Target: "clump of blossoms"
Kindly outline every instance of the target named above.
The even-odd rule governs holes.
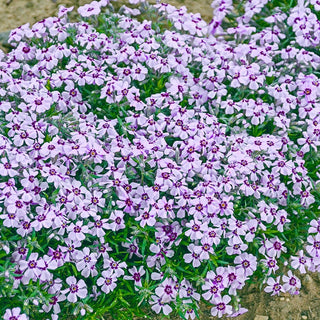
[[[108,0],[101,0],[79,8],[81,22],[69,23],[68,14],[73,8],[60,7],[59,16],[45,19],[32,26],[26,24],[12,31],[9,41],[14,48],[8,55],[0,51],[0,267],[0,315],[5,319],[31,319],[98,318],[109,312],[118,319],[129,319],[148,310],[166,315],[179,314],[184,320],[199,317],[199,303],[209,304],[213,316],[234,316],[246,311],[239,303],[239,293],[246,283],[262,281],[265,291],[273,295],[282,293],[299,294],[300,285],[299,274],[320,271],[319,165],[320,126],[319,37],[319,6],[317,1],[291,1],[291,6],[278,1],[249,1],[243,4],[229,0],[212,1],[213,20],[207,25],[198,14],[188,13],[185,7],[178,9],[166,3],[151,5],[143,1],[132,1],[133,7],[123,7],[117,13]]]

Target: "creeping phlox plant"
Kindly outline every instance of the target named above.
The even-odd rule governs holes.
[[[50,17],[30,27],[28,23],[12,31],[9,40],[14,49],[6,55],[0,51],[0,210],[0,314],[3,319],[101,319],[107,314],[124,319],[155,313],[178,315],[185,319],[199,317],[199,305],[210,306],[212,316],[235,316],[247,310],[240,305],[239,292],[247,283],[258,281],[266,292],[277,295],[283,292],[298,294],[301,286],[299,274],[320,271],[319,167],[320,163],[320,84],[319,80],[320,8],[319,1],[277,1],[257,0],[247,1],[216,0],[212,2],[213,20],[208,24],[197,14],[189,14],[185,7],[178,9],[166,3],[151,5],[142,1],[132,1],[133,7],[122,6],[117,13],[108,0],[101,0],[78,8],[81,22],[69,22],[68,14],[72,9],[61,6],[58,17]]]

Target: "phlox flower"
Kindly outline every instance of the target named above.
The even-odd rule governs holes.
[[[42,308],[46,313],[49,313],[52,308],[55,315],[61,312],[61,308],[60,307],[59,302],[66,300],[66,296],[63,294],[60,293],[55,295],[50,298],[49,303],[48,305],[43,305]]]
[[[78,13],[83,17],[89,17],[93,15],[97,15],[101,12],[100,5],[97,1],[94,1],[89,4],[85,4],[85,5],[78,8]]]
[[[278,237],[276,237],[269,240],[268,238],[264,243],[264,247],[259,248],[259,252],[263,253],[265,247],[266,253],[269,257],[271,257],[279,258],[282,252],[286,252],[287,250],[287,248],[283,246],[284,242],[284,241],[279,240]]]
[[[184,279],[181,283],[181,285],[179,289],[179,297],[181,298],[185,298],[189,299],[192,298],[198,301],[200,300],[200,294],[195,291],[190,282]]]
[[[69,276],[66,280],[67,285],[68,283],[68,288],[61,291],[62,294],[68,294],[67,299],[68,301],[73,303],[77,302],[78,298],[83,299],[87,296],[88,291],[85,283],[81,278],[78,282],[77,279],[73,276]]]
[[[57,248],[55,251],[53,248],[49,247],[48,253],[48,257],[49,255],[51,261],[48,261],[52,263],[57,267],[61,267],[64,263],[64,255],[60,248]]]
[[[225,296],[212,299],[211,303],[216,305],[212,308],[211,309],[211,315],[214,316],[218,316],[219,318],[226,314],[230,315],[232,312],[232,306],[231,306],[227,304],[231,301],[231,297],[227,295],[225,295]]]
[[[282,278],[284,283],[283,288],[286,291],[284,292],[289,292],[290,294],[295,295],[299,294],[299,290],[301,286],[301,281],[295,276],[293,274],[291,270],[289,270],[286,276],[284,274]]]
[[[264,291],[268,293],[271,293],[271,296],[275,295],[279,295],[281,291],[282,292],[286,292],[285,291],[283,287],[280,283],[280,277],[279,275],[276,279],[272,278],[268,278],[267,283],[267,285],[269,286],[265,287]]]
[[[6,311],[4,315],[3,316],[3,320],[28,320],[29,318],[26,314],[22,313],[21,314],[21,309],[20,307],[16,307],[11,309],[6,309]]]
[[[9,197],[9,198],[5,200],[6,209],[9,214],[15,214],[18,216],[22,217],[26,214],[28,207],[17,195],[13,194]]]
[[[127,276],[126,274],[123,278],[127,280],[134,280],[135,290],[140,290],[135,286],[142,287],[141,277],[145,274],[145,270],[144,270],[143,266],[140,266],[138,270],[136,267],[134,267],[128,270],[131,275],[132,276]]]
[[[114,259],[107,256],[104,257],[104,262],[103,266],[106,270],[107,268],[109,269],[114,273],[115,273],[117,277],[123,276],[125,273],[123,269],[127,267],[127,266],[126,262],[122,262],[116,261]]]
[[[88,226],[87,225],[83,225],[83,221],[79,220],[81,221],[77,221],[76,224],[72,223],[67,227],[68,234],[68,238],[73,242],[78,241],[80,242],[85,239],[85,234],[89,232]]]
[[[175,300],[176,294],[177,296],[177,290],[176,292],[174,282],[171,278],[167,278],[155,289],[155,293],[161,298],[163,302],[167,303]]]
[[[101,286],[101,290],[107,294],[112,291],[116,288],[117,284],[116,284],[118,276],[110,269],[106,270],[105,270],[101,272],[102,277],[98,278],[97,281],[97,285],[100,286]]]
[[[251,254],[246,253],[242,253],[235,258],[234,263],[238,265],[237,268],[241,268],[244,270],[245,276],[249,276],[253,274],[256,269],[257,265],[257,258]]]
[[[157,296],[152,294],[151,299],[153,299],[148,302],[152,305],[151,309],[158,314],[162,311],[164,315],[167,315],[171,313],[172,311],[172,307],[171,309],[170,305],[163,301],[162,297]]]
[[[244,274],[244,270],[239,268],[236,268],[232,266],[228,266],[225,271],[225,276],[228,281],[225,286],[229,287],[229,289],[228,293],[231,295],[235,295],[237,294],[237,290],[239,290],[244,287],[246,278]],[[223,289],[224,288],[220,289],[223,290]]]
[[[320,4],[319,0],[310,0],[310,2],[313,6],[314,4],[314,10],[319,11],[320,11]]]
[[[152,256],[151,255],[147,257],[147,263],[148,267],[152,267],[156,265],[163,265],[166,263],[165,258],[165,257],[170,258],[174,256],[174,252],[171,248],[172,244],[169,244],[166,248],[164,245],[158,244],[160,245],[152,244],[150,246],[150,251],[156,255]]]
[[[24,237],[28,234],[32,232],[32,230],[31,223],[29,218],[27,218],[20,220],[19,225],[19,226],[16,231],[17,233],[23,237]]]
[[[190,237],[191,240],[201,239],[203,235],[203,233],[207,231],[208,229],[208,224],[196,219],[191,221],[185,224],[188,229],[185,233],[186,236]]]
[[[18,162],[13,160],[9,162],[8,161],[4,156],[1,160],[0,167],[0,175],[2,176],[6,176],[13,177],[17,175],[18,173],[17,171],[13,169],[19,166]]]
[[[80,250],[75,252],[74,256],[77,262],[76,263],[76,267],[78,271],[81,271],[81,275],[88,279],[89,275],[93,276],[97,275],[97,272],[95,268],[95,265],[97,261],[97,253],[94,252],[90,253],[90,249],[87,247],[80,251]]]
[[[89,230],[90,228],[90,232],[93,236],[97,236],[100,240],[101,243],[104,243],[104,237],[105,233],[104,229],[108,229],[109,227],[109,223],[108,225],[107,219],[101,219],[97,216],[94,222],[89,222],[88,225]]]
[[[228,239],[228,245],[230,246],[226,247],[226,251],[228,255],[233,255],[237,254],[238,255],[240,254],[248,248],[248,245],[247,245],[243,243],[239,243],[239,241],[235,241],[234,239],[236,239],[233,237]]]
[[[138,246],[137,239],[134,239],[133,241],[129,239],[126,239],[130,242],[122,242],[122,246],[126,248],[127,248],[127,252],[129,252],[129,258],[131,259],[133,255],[135,255],[141,258],[142,258],[142,256],[139,252],[139,248]]]
[[[191,320],[194,320],[196,316],[195,310],[193,308],[189,307],[188,309],[187,307],[185,313],[184,317],[188,320],[191,318]],[[188,299],[187,301],[184,303],[188,303]]]
[[[175,215],[173,211],[173,205],[174,201],[173,199],[167,200],[165,196],[163,197],[157,201],[157,206],[158,204],[159,208],[157,212],[157,216],[158,216],[165,219],[166,218],[169,216],[172,219],[174,219]]]
[[[308,271],[305,271],[311,267],[311,259],[304,254],[303,250],[301,250],[298,252],[298,256],[292,256],[291,259],[291,266],[295,269],[299,269],[299,273],[304,274]]]
[[[57,166],[49,164],[51,165],[49,166],[44,166],[41,171],[42,176],[47,178],[46,182],[50,183],[54,182],[53,183],[55,187],[57,189],[62,182],[63,180],[63,176],[59,173],[61,172]]]
[[[203,298],[206,300],[214,299],[220,297],[220,293],[225,289],[223,286],[219,286],[219,284],[213,282],[212,279],[205,278],[205,283],[206,284],[202,285],[202,290],[207,292],[202,293]],[[209,291],[206,291],[207,290]]]
[[[188,263],[192,262],[192,266],[195,268],[200,266],[201,264],[202,259],[200,259],[200,256],[202,251],[202,247],[200,246],[195,246],[194,244],[190,244],[189,246],[188,244],[188,250],[192,253],[188,253],[184,254],[183,258],[186,263]]]
[[[156,222],[155,216],[156,215],[152,213],[147,211],[143,211],[139,216],[135,218],[136,221],[140,221],[140,225],[141,227],[145,227],[146,225],[150,226],[154,226]]]
[[[213,245],[213,240],[207,236],[204,236],[201,240],[202,247],[202,251],[199,258],[202,260],[209,260],[210,258],[210,254],[214,254]]]
[[[25,260],[28,252],[28,250],[25,245],[25,244],[19,241],[16,244],[16,250],[13,252],[12,257],[13,261],[16,262],[20,261],[21,260]]]
[[[277,260],[273,257],[266,257],[266,259],[261,259],[260,262],[266,267],[267,271],[267,275],[270,276],[271,273],[275,273],[279,268],[277,264]]]
[[[109,218],[111,221],[110,223],[109,221],[108,229],[115,231],[126,228],[125,227],[124,214],[123,212],[119,210],[114,210],[116,211],[112,212]]]
[[[314,236],[309,235],[307,238],[308,245],[306,247],[306,251],[314,258],[318,258],[320,255],[320,234],[317,234]]]
[[[317,220],[313,219],[309,224],[310,226],[308,230],[309,235],[311,233],[320,233],[320,219]]]
[[[73,10],[74,7],[73,6],[68,8],[67,8],[62,5],[59,6],[58,18],[61,18],[62,17]]]
[[[38,259],[38,253],[31,253],[28,260],[20,260],[19,263],[19,267],[22,272],[24,272],[22,280],[23,285],[24,284],[28,284],[30,280],[36,281],[37,278],[40,277],[42,270],[40,269],[44,267],[44,262],[40,260],[42,259]]]

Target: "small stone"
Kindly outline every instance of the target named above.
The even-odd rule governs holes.
[[[269,317],[268,316],[256,315],[257,316],[253,319],[256,320],[269,320]]]
[[[302,315],[301,319],[306,320],[308,319],[308,317],[304,315]]]

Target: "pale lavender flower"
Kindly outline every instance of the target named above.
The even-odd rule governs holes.
[[[26,314],[22,313],[21,314],[21,309],[20,307],[16,307],[11,309],[6,309],[6,311],[4,315],[3,316],[3,320],[28,320],[29,318]]]
[[[137,241],[137,239],[132,240],[128,239],[129,242],[122,242],[122,246],[126,248],[129,253],[129,258],[131,259],[133,255],[137,255],[138,257],[142,258],[142,256],[139,252],[139,247]]]
[[[200,256],[202,251],[202,247],[200,246],[195,246],[192,242],[189,246],[188,244],[188,250],[192,253],[188,253],[184,254],[183,258],[186,263],[188,263],[192,262],[192,266],[195,268],[199,267],[201,265],[201,261]]]
[[[186,224],[186,227],[188,227],[188,229],[185,233],[185,235],[190,237],[191,240],[201,239],[203,235],[203,233],[207,231],[208,230],[208,226],[207,223],[200,222],[199,220],[195,219],[196,220],[192,220]]]
[[[264,291],[268,293],[271,293],[271,296],[275,295],[279,295],[282,292],[286,292],[280,283],[280,277],[279,275],[276,279],[272,278],[268,278],[267,282],[268,286],[266,287],[265,287]]]
[[[97,261],[97,253],[94,252],[90,253],[90,249],[87,247],[80,251],[76,251],[74,256],[77,261],[76,263],[76,267],[78,271],[81,271],[81,275],[82,275],[86,278],[87,278],[91,275],[93,277],[97,275],[97,271],[96,270],[95,265]]]
[[[124,276],[123,278],[127,280],[134,280],[135,290],[139,290],[139,289],[135,287],[142,287],[141,277],[145,274],[145,270],[144,270],[143,266],[140,266],[138,270],[136,267],[134,267],[128,270],[131,275],[132,276]]]
[[[231,295],[237,295],[237,290],[239,290],[243,288],[245,284],[245,280],[247,279],[244,274],[244,270],[239,268],[236,268],[232,266],[228,266],[226,269],[225,274],[228,281],[226,285],[229,289],[228,293]]]
[[[97,15],[100,13],[101,9],[100,8],[100,4],[96,1],[94,1],[89,4],[85,4],[85,5],[78,8],[78,13],[83,17],[89,17],[93,15]]]
[[[102,277],[98,278],[97,281],[97,285],[101,287],[101,290],[107,294],[115,289],[117,285],[116,283],[118,276],[110,269],[106,270],[105,270],[101,272]]]
[[[116,274],[117,277],[123,276],[125,273],[123,269],[127,267],[127,266],[126,262],[118,262],[116,261],[112,258],[106,256],[105,258],[104,256],[104,264],[103,266],[106,270],[107,268],[109,269]]]
[[[309,243],[306,247],[307,252],[314,258],[318,258],[320,255],[320,234],[317,234],[314,236],[309,235],[307,239],[308,244]]]
[[[73,10],[73,6],[68,8],[67,8],[62,5],[59,6],[58,18],[60,18],[64,16],[68,13],[72,11]]]
[[[61,312],[61,308],[60,307],[59,302],[66,300],[66,296],[64,294],[58,293],[60,294],[54,295],[54,296],[50,298],[49,303],[48,305],[43,305],[42,308],[44,311],[48,313],[52,309],[55,315]]]
[[[289,270],[287,274],[288,275],[283,275],[282,278],[284,283],[283,288],[286,291],[284,292],[289,292],[290,294],[295,295],[299,294],[299,290],[301,287],[301,281],[295,276],[293,274],[291,270]]]
[[[271,272],[272,273],[276,274],[275,273],[277,269],[278,271],[279,267],[277,264],[277,260],[273,257],[266,257],[266,259],[261,259],[260,262],[266,267],[267,271],[267,275],[270,276]]]
[[[216,305],[212,308],[211,309],[211,315],[214,316],[218,316],[219,318],[226,314],[230,315],[232,312],[232,306],[231,306],[227,304],[231,301],[231,297],[227,295],[224,295],[226,296],[216,298],[211,300],[211,302]]]
[[[167,278],[155,289],[155,293],[161,298],[161,301],[167,303],[171,301],[175,300],[176,294],[177,296],[177,291],[175,290],[175,286],[174,282],[171,278]]]
[[[182,298],[188,298],[188,299],[192,298],[198,301],[200,300],[200,294],[196,292],[194,288],[192,286],[190,282],[184,279],[181,283],[181,286],[179,290],[179,297]]]
[[[78,282],[77,280],[74,276],[70,276],[66,279],[66,283],[67,283],[69,287],[68,288],[61,291],[62,294],[68,294],[67,299],[68,301],[73,303],[77,302],[78,298],[83,299],[87,296],[88,291],[85,283],[81,278]]]
[[[257,265],[257,258],[251,254],[246,253],[242,253],[242,254],[236,257],[234,261],[234,263],[238,265],[237,267],[242,268],[243,268],[244,272],[245,272],[245,276],[249,276],[253,274],[256,269]]]
[[[279,258],[281,254],[281,252],[286,252],[287,250],[287,248],[283,246],[284,242],[284,241],[279,240],[278,237],[276,237],[269,240],[267,239],[265,242],[266,253],[271,257],[274,257]]]
[[[78,241],[80,242],[86,238],[85,234],[89,232],[88,227],[89,226],[83,225],[83,221],[77,221],[76,224],[72,223],[67,227],[68,234],[68,238],[72,241],[74,242]]]
[[[115,231],[117,231],[125,228],[124,215],[124,213],[123,212],[119,210],[114,210],[116,211],[112,212],[109,218],[111,221],[110,223],[109,221],[108,229]]]
[[[308,270],[311,266],[311,261],[309,257],[306,257],[302,249],[297,253],[300,255],[296,256],[292,256],[291,259],[291,266],[295,269],[299,269],[299,272],[302,274],[306,273],[306,267]]]
[[[39,259],[38,258],[38,253],[31,253],[28,260],[27,261],[23,260],[19,260],[19,266],[20,270],[24,272],[22,280],[22,283],[25,284],[29,283],[30,280],[36,281],[36,279],[40,276],[42,272],[41,268],[44,266],[43,262]]]
[[[166,316],[172,312],[172,309],[169,304],[165,304],[167,303],[163,301],[161,297],[154,295],[153,296],[152,294],[151,299],[153,299],[148,302],[153,306],[150,308],[158,314],[162,311]]]

